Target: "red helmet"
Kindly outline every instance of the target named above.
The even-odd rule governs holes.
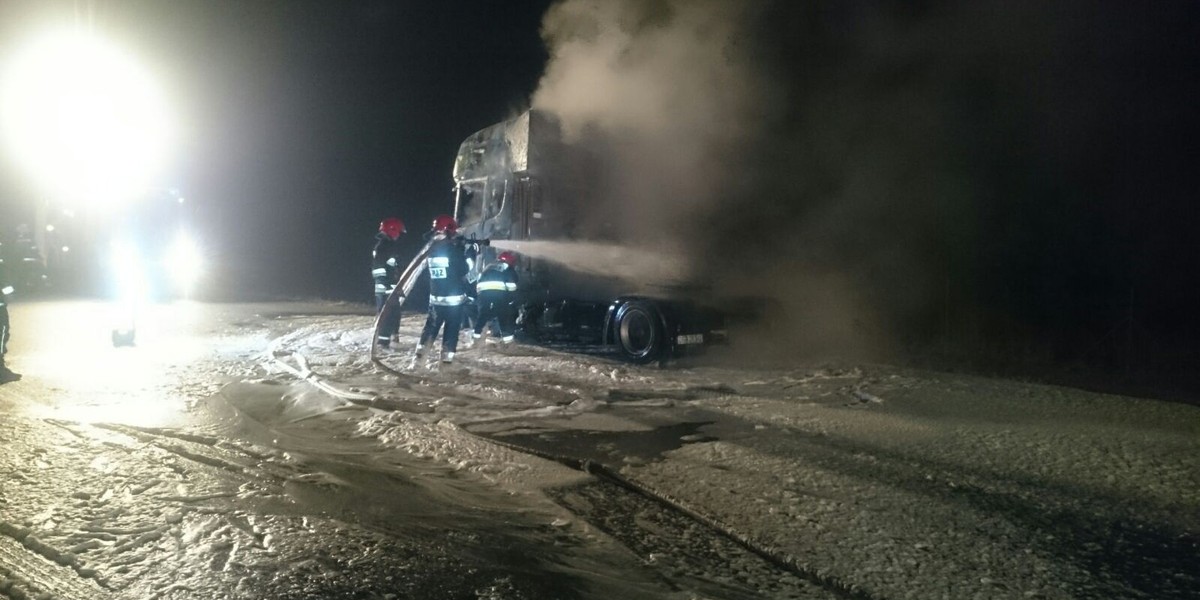
[[[454,234],[457,230],[457,224],[454,218],[449,215],[444,214],[435,217],[432,224],[432,230],[436,233]]]
[[[401,234],[407,232],[401,219],[394,217],[389,217],[381,220],[379,227],[379,231],[395,241]]]
[[[510,266],[515,265],[517,261],[517,257],[514,253],[507,251],[503,251],[497,256],[497,260]]]

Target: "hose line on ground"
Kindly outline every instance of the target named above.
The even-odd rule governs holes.
[[[283,370],[304,381],[309,383],[335,397],[348,401],[371,402],[378,397],[372,394],[367,394],[342,390],[324,381],[309,367],[307,359],[301,354],[290,350],[281,350],[279,346],[283,338],[277,338],[270,343],[265,354],[270,357],[274,364]],[[293,356],[299,368],[294,367],[286,362],[283,357]]]

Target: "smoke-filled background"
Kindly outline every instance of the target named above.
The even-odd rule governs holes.
[[[871,356],[939,352],[987,360],[1159,368],[1196,358],[1198,256],[1195,170],[1200,22],[1196,3],[973,2],[638,0],[603,2],[568,0],[551,7],[542,24],[551,57],[532,104],[561,117],[569,136],[603,135],[614,142],[614,182],[625,211],[648,230],[688,247],[698,274],[712,277],[720,294],[770,295],[780,299],[792,325],[784,331],[793,347],[820,353]]]

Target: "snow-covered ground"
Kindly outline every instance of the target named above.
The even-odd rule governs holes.
[[[1066,388],[865,365],[783,364],[730,368],[719,354],[664,368],[630,366],[600,354],[530,346],[463,349],[453,366],[408,366],[407,352],[384,356],[385,371],[367,359],[372,319],[358,307],[324,304],[203,306],[194,323],[172,319],[173,332],[121,354],[98,345],[85,354],[97,379],[81,385],[55,349],[14,339],[13,362],[27,379],[0,388],[0,421],[11,434],[0,462],[0,595],[42,590],[56,597],[218,597],[745,598],[1195,598],[1200,579],[1200,410],[1192,406],[1090,393]],[[422,319],[414,314],[403,319],[400,347],[411,348]],[[27,326],[16,313],[17,335],[45,314],[27,306]]]

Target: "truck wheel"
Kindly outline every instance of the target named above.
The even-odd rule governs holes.
[[[618,349],[624,358],[638,364],[645,364],[653,361],[661,355],[665,344],[663,329],[656,309],[649,302],[633,301],[622,306],[616,316],[616,338]]]
[[[528,342],[541,343],[545,341],[543,333],[539,325],[539,320],[544,309],[544,306],[533,304],[522,305],[518,310],[518,315],[516,321],[516,332],[522,341]]]

